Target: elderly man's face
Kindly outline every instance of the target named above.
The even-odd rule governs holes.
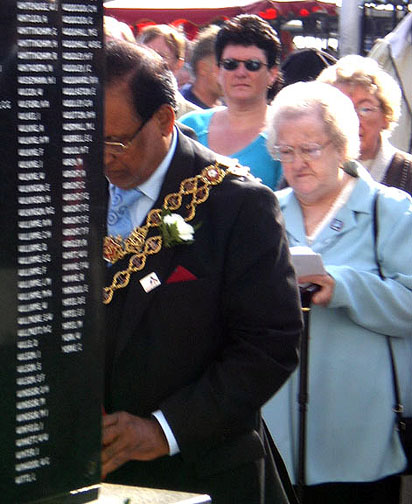
[[[158,119],[158,112],[148,121],[144,125],[142,119],[137,117],[133,109],[130,92],[126,85],[113,86],[106,89],[105,98],[105,110],[104,133],[105,141],[122,143],[127,148],[118,152],[109,145],[105,147],[104,158],[104,170],[106,176],[112,184],[123,189],[131,189],[145,182],[157,168],[167,151],[167,144],[164,131]]]

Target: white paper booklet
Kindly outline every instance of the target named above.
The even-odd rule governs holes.
[[[310,247],[304,246],[293,246],[295,247],[290,247],[290,251],[292,260],[296,273],[297,277],[309,275],[319,275],[326,274],[326,270],[324,268],[322,258],[320,254],[314,252]]]

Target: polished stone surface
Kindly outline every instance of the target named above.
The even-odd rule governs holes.
[[[103,145],[103,4],[102,0],[50,0],[42,1],[0,0],[0,286],[0,370],[1,412],[0,421],[0,504],[61,503],[68,499],[71,491],[100,483],[101,420],[103,397],[103,337],[105,329],[104,308],[101,299],[107,269],[101,256],[106,217],[105,198],[107,184],[102,173]],[[94,494],[77,494],[77,502],[94,499]]]
[[[91,504],[202,504],[211,503],[210,497],[206,495],[202,495],[164,490],[117,485],[109,484],[102,484],[100,488],[98,500],[92,502]]]

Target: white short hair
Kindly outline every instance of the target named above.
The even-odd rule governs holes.
[[[360,142],[359,137],[359,120],[351,100],[339,90],[331,85],[315,81],[292,84],[282,89],[276,96],[270,107],[270,117],[268,127],[267,147],[272,156],[274,156],[274,147],[277,143],[277,138],[282,121],[297,119],[303,115],[317,117],[324,123],[326,134],[330,139],[335,148],[343,153],[345,161],[357,159],[359,155]]]

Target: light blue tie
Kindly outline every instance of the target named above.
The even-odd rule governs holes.
[[[107,224],[108,234],[114,236],[121,235],[124,239],[130,234],[134,227],[131,220],[130,213],[130,207],[139,199],[142,194],[140,190],[136,188],[129,190],[124,190],[114,186],[110,186],[110,202],[108,212]]]

